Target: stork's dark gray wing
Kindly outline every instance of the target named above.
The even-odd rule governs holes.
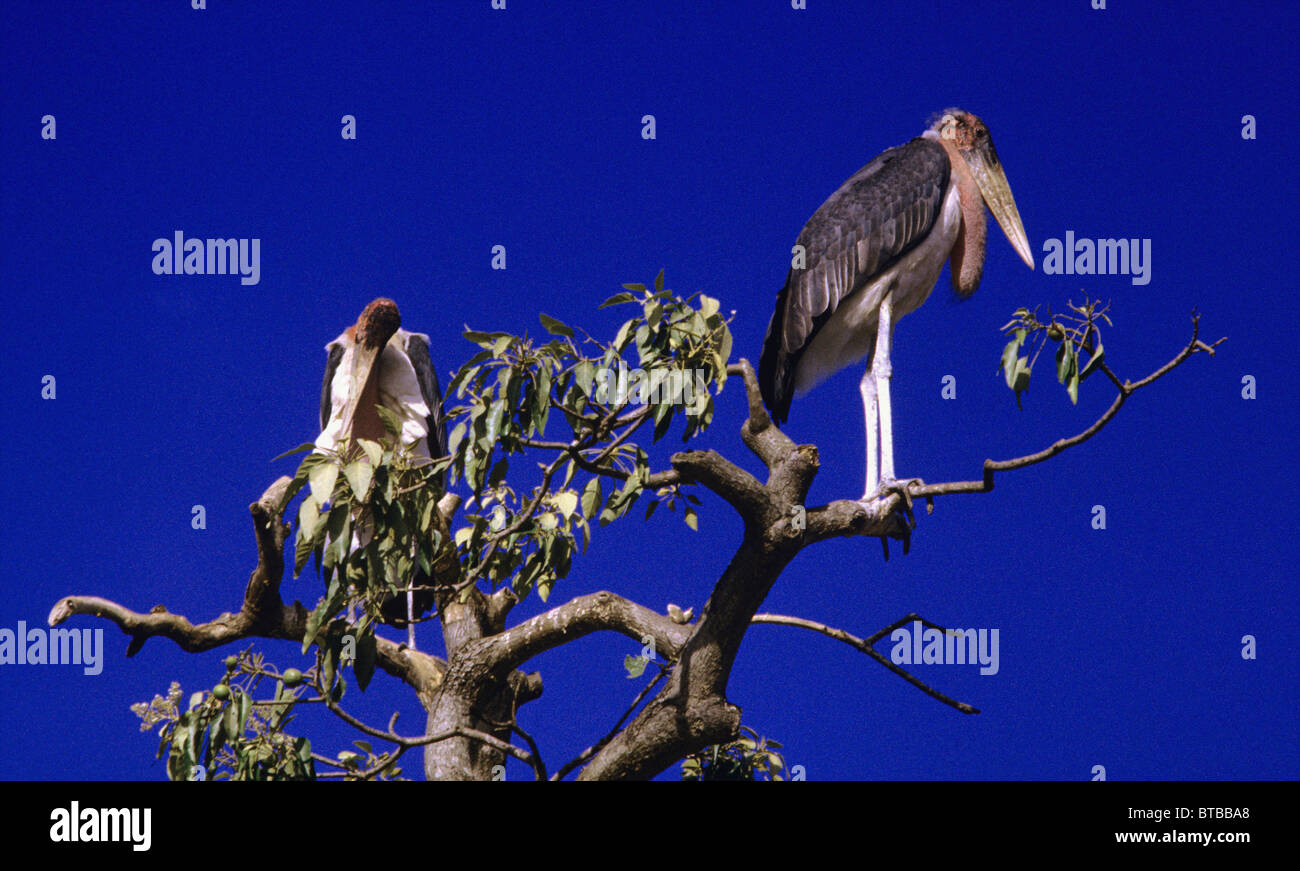
[[[804,227],[795,243],[805,250],[805,269],[791,269],[778,297],[764,342],[759,373],[763,397],[775,421],[779,423],[788,418],[799,358],[817,332],[848,297],[862,289],[926,237],[940,212],[951,169],[949,158],[940,143],[919,137],[881,154],[853,175],[821,205]]]
[[[322,431],[327,427],[331,412],[331,399],[332,381],[345,351],[344,347],[338,343],[334,343],[329,346],[329,353],[321,393],[320,416],[320,424]]]
[[[427,341],[423,335],[411,333],[406,342],[406,353],[414,369],[426,404],[431,411],[427,420],[428,430],[428,448],[431,457],[438,458],[447,455],[447,442],[440,384],[432,362]]]
[[[441,390],[438,378],[431,358],[427,338],[421,334],[409,333],[406,338],[405,352],[415,371],[422,395],[430,413],[427,422],[428,433],[427,440],[429,454],[433,459],[447,455],[447,440]],[[432,609],[435,603],[432,586],[428,575],[417,567],[412,581],[414,614],[418,618]],[[385,600],[381,608],[387,622],[400,627],[406,625],[408,603],[405,595],[392,595]],[[440,472],[433,477],[434,486],[441,492],[444,485],[444,474]]]

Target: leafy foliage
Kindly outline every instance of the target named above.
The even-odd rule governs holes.
[[[666,436],[675,417],[684,418],[683,441],[704,431],[713,419],[713,390],[723,386],[733,340],[717,300],[700,294],[684,300],[663,287],[662,270],[651,288],[631,283],[601,306],[637,306],[641,310],[623,323],[610,343],[601,342],[543,313],[541,323],[552,338],[544,342],[500,332],[464,332],[481,349],[454,375],[447,392],[461,402],[449,415],[456,423],[449,438],[451,477],[465,482],[474,494],[465,504],[465,524],[454,533],[466,584],[485,578],[494,589],[507,582],[521,598],[534,590],[546,601],[556,581],[568,575],[573,556],[589,546],[593,522],[603,526],[623,516],[646,491],[650,475],[647,453],[630,438],[645,425],[653,425],[653,442]],[[526,451],[552,451],[556,456],[542,466],[541,482],[525,492],[506,483],[512,460]],[[686,522],[695,529],[697,499],[671,485],[651,492],[647,515],[661,502],[674,509],[681,497]],[[628,358],[635,349],[635,366]]]
[[[750,736],[741,738],[724,745],[714,745],[686,757],[682,763],[681,780],[686,781],[782,781],[786,767],[783,756],[778,752],[783,746],[775,741],[761,737],[753,730],[743,726],[742,730]]]
[[[1046,323],[1038,321],[1037,313],[1022,307],[1016,310],[1012,319],[1002,329],[1013,336],[1003,349],[1000,366],[1008,387],[1016,393],[1017,406],[1021,408],[1021,394],[1027,391],[1033,366],[1048,341],[1057,342],[1056,367],[1058,382],[1064,385],[1072,403],[1077,404],[1079,385],[1102,365],[1105,356],[1098,323],[1112,324],[1106,313],[1109,307],[1090,300],[1085,296],[1083,304],[1079,306],[1066,302],[1071,313],[1054,315],[1049,311]],[[1031,358],[1020,352],[1037,337],[1038,345]],[[1080,354],[1087,355],[1087,363],[1080,368]]]
[[[156,696],[152,702],[133,705],[131,710],[142,718],[142,732],[161,722],[158,758],[167,757],[167,776],[173,781],[222,779],[255,781],[316,779],[310,740],[283,732],[293,718],[292,712],[300,690],[286,686],[285,677],[266,670],[259,656],[246,653],[229,666],[226,675],[212,690],[192,693],[186,711],[180,711],[181,686],[173,681],[166,697]],[[262,678],[275,677],[275,692],[271,699],[256,701],[252,698]]]
[[[357,679],[363,690],[373,670],[374,630],[384,601],[409,589],[416,580],[418,571],[431,578],[450,551],[446,527],[436,505],[442,490],[434,481],[449,461],[445,458],[431,460],[394,447],[400,443],[400,421],[383,406],[378,409],[389,437],[380,442],[361,439],[341,451],[321,452],[308,443],[296,450],[312,450],[302,461],[284,500],[285,506],[304,487],[310,491],[298,508],[294,572],[299,575],[312,557],[325,584],[325,593],[309,617],[303,644],[304,653],[314,643],[328,641],[325,667],[330,670],[340,654],[341,626],[321,636],[343,611],[360,605],[361,613],[350,628],[357,646]]]

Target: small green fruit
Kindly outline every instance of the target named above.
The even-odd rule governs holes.
[[[213,696],[219,700],[224,701],[230,698],[231,694],[231,691],[229,686],[225,684],[217,684],[212,691]]]
[[[282,675],[283,684],[287,687],[294,687],[298,685],[302,682],[303,678],[302,672],[295,668],[289,668]]]

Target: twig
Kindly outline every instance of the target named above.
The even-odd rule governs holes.
[[[564,776],[593,757],[621,731],[624,724],[653,688],[657,685],[670,673],[670,669],[663,664],[659,664],[659,674],[643,688],[626,711],[612,729],[595,744],[588,747],[577,757],[564,765],[550,779],[557,782],[563,780]]]
[[[1136,382],[1123,381],[1103,362],[1098,366],[1117,387],[1117,395],[1110,406],[1096,422],[1076,435],[1058,440],[1042,450],[1035,453],[1001,461],[985,460],[983,467],[983,480],[920,485],[909,487],[908,492],[914,497],[928,497],[960,493],[981,493],[992,491],[994,473],[1022,468],[1042,462],[1092,438],[1114,418],[1127,399],[1139,389],[1150,384],[1174,369],[1196,353],[1214,354],[1214,349],[1227,339],[1222,338],[1212,344],[1207,344],[1199,340],[1199,314],[1192,314],[1193,332],[1191,340],[1174,358],[1149,375]]]
[[[848,644],[869,656],[931,697],[967,714],[978,714],[979,710],[968,704],[957,701],[930,687],[894,663],[890,659],[874,649],[873,644],[881,638],[909,622],[920,621],[925,626],[947,632],[944,628],[925,620],[914,614],[909,614],[866,639],[859,638],[843,630],[802,618],[767,613],[754,615],[751,622],[792,626],[817,632]]]

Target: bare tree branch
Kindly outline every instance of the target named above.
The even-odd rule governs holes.
[[[372,727],[343,710],[326,694],[324,701],[327,708],[347,724],[369,736],[390,742],[405,749],[433,744],[455,738],[463,738],[477,741],[492,747],[500,752],[513,756],[531,767],[535,767],[535,760],[529,752],[489,734],[465,727],[457,727],[434,734],[429,734],[414,738],[403,737],[388,730],[383,730]],[[544,769],[539,779],[545,780]]]
[[[558,607],[530,619],[504,632],[476,641],[472,655],[490,672],[500,675],[518,668],[537,655],[588,634],[599,631],[615,631],[643,645],[648,637],[653,643],[657,652],[670,659],[675,657],[691,634],[691,627],[677,624],[665,615],[659,614],[608,591],[602,591],[578,597]]]
[[[66,596],[54,605],[48,617],[48,625],[57,626],[76,614],[94,615],[114,623],[131,638],[126,655],[134,655],[151,636],[167,637],[189,653],[200,652],[251,637],[261,637],[301,641],[305,635],[308,613],[298,602],[286,607],[280,600],[279,585],[283,572],[283,546],[288,528],[279,521],[279,504],[290,479],[284,476],[271,485],[260,499],[250,506],[257,543],[258,564],[251,575],[239,613],[225,613],[211,621],[197,625],[157,604],[149,613],[139,613],[106,599],[89,596]],[[443,661],[382,638],[377,638],[376,661],[380,668],[426,695],[436,690],[446,665]]]
[[[866,654],[928,695],[966,714],[978,714],[979,710],[968,704],[954,700],[930,687],[900,667],[873,647],[875,641],[909,622],[920,621],[925,626],[947,632],[945,628],[932,623],[914,614],[909,614],[867,639],[861,639],[843,630],[802,618],[767,613],[755,615],[750,622],[757,624],[770,624],[791,626],[811,630],[843,642]]]

